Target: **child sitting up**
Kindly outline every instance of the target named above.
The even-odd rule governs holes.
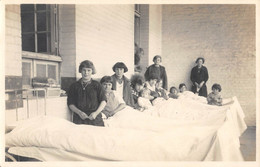
[[[178,91],[176,87],[171,87],[170,90],[170,92],[168,96],[169,96],[169,98],[177,99],[178,97]]]
[[[186,85],[183,83],[182,82],[179,86],[179,90],[181,94],[182,93],[186,91],[187,89]]]
[[[157,97],[161,97],[167,100],[169,98],[167,93],[167,89],[166,91],[163,87],[162,89],[162,84],[163,84],[162,80],[158,80],[155,86],[156,86],[155,91],[160,95]]]
[[[146,109],[148,109],[152,107],[152,104],[149,99],[151,98],[151,94],[150,96],[151,91],[147,88],[143,88],[145,89],[142,89],[140,93],[140,97],[138,97],[138,104],[141,108],[141,112],[142,111]]]
[[[102,85],[105,92],[105,95],[107,99],[107,103],[102,112],[107,118],[112,116],[118,112],[122,110],[126,107],[125,101],[123,100],[122,96],[119,95],[117,91],[113,90],[112,89],[112,81],[113,83],[112,77],[108,76],[104,76],[100,81],[101,85]]]
[[[222,98],[220,94],[218,93],[221,92],[222,88],[221,90],[221,85],[219,84],[215,84],[217,83],[213,84],[212,89],[212,91],[207,97],[208,104],[213,105],[222,106]]]

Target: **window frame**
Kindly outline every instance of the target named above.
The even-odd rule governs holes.
[[[32,59],[28,59],[24,58],[23,60],[22,58],[22,64],[25,63],[30,63],[30,84],[28,85],[24,85],[26,84],[22,83],[22,87],[25,88],[30,88],[32,84],[33,72],[33,60]]]
[[[58,31],[58,5],[56,4],[46,4],[46,9],[44,10],[37,10],[37,7],[35,7],[39,4],[33,4],[33,11],[21,11],[21,16],[23,12],[24,13],[33,13],[34,15],[34,31],[28,32],[21,32],[22,36],[24,35],[22,34],[33,34],[34,36],[34,47],[35,53],[41,53],[50,55],[54,55],[59,56],[58,42],[59,38]],[[37,16],[38,14],[44,12],[46,12],[49,11],[49,17],[46,17],[46,31],[37,31]],[[38,34],[42,34],[44,33],[46,34],[47,48],[46,47],[47,51],[45,52],[38,52]]]
[[[134,24],[136,24],[136,19],[139,19],[138,25],[139,24],[138,30],[136,30],[136,25],[134,25],[134,32],[138,31],[138,37],[136,37],[136,32],[134,35],[134,42],[140,46],[141,36],[140,31],[141,33],[141,29],[140,25],[141,21],[141,16],[140,9],[141,5],[139,4],[135,4],[134,20]]]
[[[54,51],[50,49],[50,53],[44,52],[39,53],[37,52],[26,51],[22,50],[22,62],[31,63],[31,68],[30,85],[22,85],[24,89],[25,88],[32,88],[32,80],[37,74],[37,67],[36,69],[37,64],[42,64],[46,65],[46,78],[48,75],[48,65],[55,65],[56,67],[56,82],[59,86],[61,84],[60,71],[61,73],[60,65],[62,61],[62,60],[59,54],[59,14],[58,5],[56,4],[45,4],[50,6],[49,11],[50,9],[50,16],[49,14],[50,24],[49,26],[50,30],[50,40],[46,40],[51,43],[49,44],[51,45],[46,45],[54,48]],[[34,15],[36,12],[36,4],[34,4]],[[36,44],[37,42],[37,37],[35,37],[35,42]],[[38,19],[34,16],[34,21]],[[37,30],[37,24],[35,24],[36,29]],[[22,22],[21,24],[21,30],[22,31]],[[32,33],[37,33],[37,31],[35,31]],[[23,31],[21,34],[21,38],[22,36]],[[38,45],[37,44],[34,46],[36,47]]]

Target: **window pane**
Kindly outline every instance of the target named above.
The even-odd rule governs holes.
[[[56,66],[54,65],[48,65],[48,78],[52,78],[52,79],[56,80]]]
[[[46,12],[41,12],[37,13],[37,31],[47,31],[46,20]]]
[[[46,5],[42,4],[37,4],[36,6],[37,10],[46,10]]]
[[[29,85],[31,84],[30,80],[31,82],[31,63],[23,62],[22,65],[22,81],[23,85]]]
[[[22,50],[27,51],[35,52],[35,35],[33,34],[22,34]]]
[[[37,75],[36,73],[37,77],[41,77],[45,78],[46,76],[46,65],[41,64],[37,64],[36,67]]]
[[[34,11],[34,5],[32,4],[22,4],[21,6],[21,10],[22,12],[27,11]]]
[[[47,52],[47,33],[39,33],[38,36],[38,50],[39,54],[41,52]]]
[[[22,29],[22,33],[27,32],[33,32],[35,31],[34,24],[34,13],[22,13],[21,15]]]

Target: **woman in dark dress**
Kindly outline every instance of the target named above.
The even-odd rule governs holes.
[[[152,74],[157,76],[158,79],[163,81],[162,86],[166,91],[168,88],[168,84],[166,71],[164,66],[160,65],[162,61],[162,57],[158,55],[156,55],[153,59],[154,64],[148,67],[144,75],[147,82]]]
[[[199,57],[198,59],[197,57],[196,63],[197,65],[191,69],[191,74],[190,78],[193,84],[192,85],[192,92],[201,96],[207,97],[207,91],[206,82],[207,82],[209,77],[207,68],[203,65],[205,61],[205,59],[201,57]]]
[[[94,65],[91,61],[87,60],[86,60],[82,62],[81,63],[79,67],[79,74],[80,72],[82,76],[83,77],[71,85],[67,93],[68,94],[67,103],[67,104],[69,108],[73,113],[73,122],[77,124],[85,124],[99,126],[104,126],[104,123],[102,117],[101,112],[104,108],[107,100],[103,88],[100,83],[92,79],[92,75],[96,73],[96,71]]]

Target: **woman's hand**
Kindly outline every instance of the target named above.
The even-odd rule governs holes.
[[[88,118],[89,118],[87,114],[81,111],[82,112],[78,112],[78,114],[82,120],[84,120]]]
[[[97,112],[93,112],[89,115],[89,119],[92,120],[93,120],[97,117],[98,113]]]
[[[204,81],[202,81],[199,86],[201,89],[202,85],[203,87]]]

